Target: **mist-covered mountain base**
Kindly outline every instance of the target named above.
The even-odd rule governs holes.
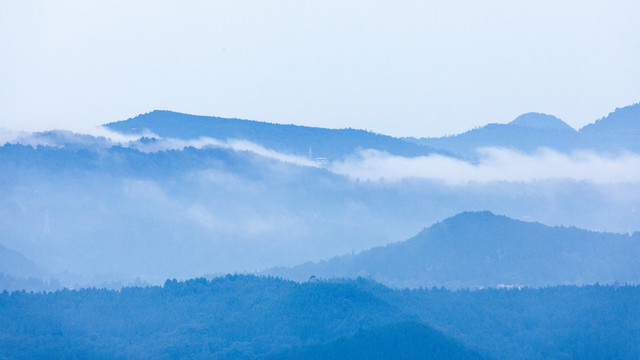
[[[0,134],[4,144],[0,149],[0,245],[17,252],[41,270],[40,281],[48,284],[53,277],[66,287],[97,286],[117,287],[134,283],[162,284],[166,278],[186,279],[207,274],[249,272],[322,260],[408,239],[429,225],[465,211],[489,210],[516,219],[623,234],[636,232],[640,223],[640,156],[622,141],[619,152],[600,152],[596,148],[567,153],[540,148],[532,153],[494,147],[485,150],[482,158],[469,160],[463,155],[365,131],[322,129],[189,115],[163,111],[156,111],[106,126],[111,131],[92,135],[58,131],[38,133]],[[4,275],[9,289],[33,275],[24,272]],[[632,110],[619,127],[631,135],[638,119]],[[546,119],[538,128],[562,128],[555,119]],[[536,118],[523,117],[515,123],[535,127]]]
[[[0,292],[0,358],[7,359],[75,358],[144,359],[495,359],[636,359],[640,354],[640,332],[638,328],[640,309],[640,288],[633,286],[570,286],[523,290],[489,289],[474,291],[451,291],[440,288],[409,290],[393,290],[364,279],[330,282],[315,281],[300,283],[271,278],[248,276],[228,276],[206,280],[201,278],[182,282],[168,279],[162,287],[127,287],[119,291],[99,289],[67,290],[46,293]]]
[[[374,248],[354,255],[344,255],[320,262],[305,264],[291,268],[276,268],[266,273],[304,281],[312,276],[326,278],[346,278],[367,277],[390,286],[401,288],[444,286],[451,288],[461,288],[542,286],[562,284],[627,283],[640,284],[640,231],[632,235],[592,232],[575,228],[549,227],[541,224],[514,220],[486,212],[465,212],[435,224],[408,240]]]
[[[149,283],[161,283],[168,277],[186,278],[211,273],[254,271],[276,266],[290,266],[363,250],[412,237],[425,226],[468,209],[483,209],[549,224],[570,225],[623,232],[635,229],[638,214],[632,210],[640,205],[636,183],[603,185],[565,180],[525,183],[497,182],[451,186],[437,181],[410,179],[392,182],[354,181],[319,167],[301,166],[263,157],[251,152],[210,147],[151,152],[116,146],[94,151],[83,149],[6,145],[0,149],[0,208],[1,244],[16,251],[47,272],[46,279],[53,275],[65,286],[104,285],[114,281],[126,284],[138,278]]]

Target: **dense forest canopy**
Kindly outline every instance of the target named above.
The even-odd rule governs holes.
[[[255,358],[266,356],[273,358],[319,358],[344,350],[346,354],[379,354],[397,354],[399,358],[412,358],[412,354],[433,354],[430,358],[563,359],[631,359],[640,356],[640,286],[568,286],[533,289],[446,290],[441,288],[406,290],[394,290],[365,279],[328,282],[315,280],[299,283],[273,278],[239,275],[229,275],[208,280],[202,278],[181,282],[169,279],[163,286],[124,288],[120,291],[100,289],[64,290],[46,293],[4,292],[0,295],[0,357],[5,358]],[[396,338],[403,348],[393,347]]]

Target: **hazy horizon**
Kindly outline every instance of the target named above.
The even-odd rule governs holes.
[[[296,2],[219,1],[215,2],[102,2],[63,1],[54,3],[22,1],[6,3],[0,16],[0,45],[6,50],[0,61],[0,109],[0,127],[16,130],[66,129],[81,132],[107,122],[122,120],[159,108],[178,112],[332,128],[358,128],[391,135],[420,137],[450,135],[490,123],[507,123],[526,111],[553,114],[577,129],[600,118],[616,108],[640,101],[640,22],[640,3],[629,1],[584,3],[580,1],[517,3],[503,1],[446,3]]]

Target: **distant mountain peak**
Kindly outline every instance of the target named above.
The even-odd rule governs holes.
[[[479,231],[482,229],[496,229],[504,226],[508,224],[515,226],[525,225],[525,222],[502,215],[498,215],[488,210],[482,211],[465,211],[436,223],[432,227],[424,229],[418,236],[430,233],[435,229],[457,229],[456,231],[463,228],[473,228]]]
[[[520,115],[508,124],[537,129],[548,129],[563,130],[576,131],[573,128],[560,119],[552,115],[532,112]]]
[[[465,211],[441,221],[441,223],[449,224],[453,225],[461,223],[468,223],[485,222],[494,221],[500,218],[509,219],[504,216],[497,215],[487,210],[481,211]]]

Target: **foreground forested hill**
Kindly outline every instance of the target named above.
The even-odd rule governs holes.
[[[120,292],[96,289],[73,291],[65,290],[46,294],[4,293],[0,297],[0,358],[159,358],[253,358],[289,347],[323,343],[345,336],[351,336],[362,329],[407,321],[411,318],[368,292],[360,290],[353,284],[312,283],[302,284],[270,278],[260,278],[249,276],[229,276],[209,281],[199,278],[185,282],[167,281],[163,287],[135,288],[123,288]],[[457,351],[462,351],[460,346],[437,335],[438,347],[455,347]],[[414,338],[416,345],[431,340]]]
[[[640,288],[632,286],[553,287],[544,289],[455,291],[441,289],[393,290],[367,280],[298,283],[272,278],[249,276],[227,276],[210,280],[196,279],[183,282],[167,281],[163,287],[127,288],[117,291],[98,289],[66,290],[48,293],[3,292],[0,296],[0,358],[28,359],[33,358],[190,358],[238,359],[263,357],[292,359],[315,358],[336,358],[336,353],[347,358],[506,359],[631,359],[640,356]]]

